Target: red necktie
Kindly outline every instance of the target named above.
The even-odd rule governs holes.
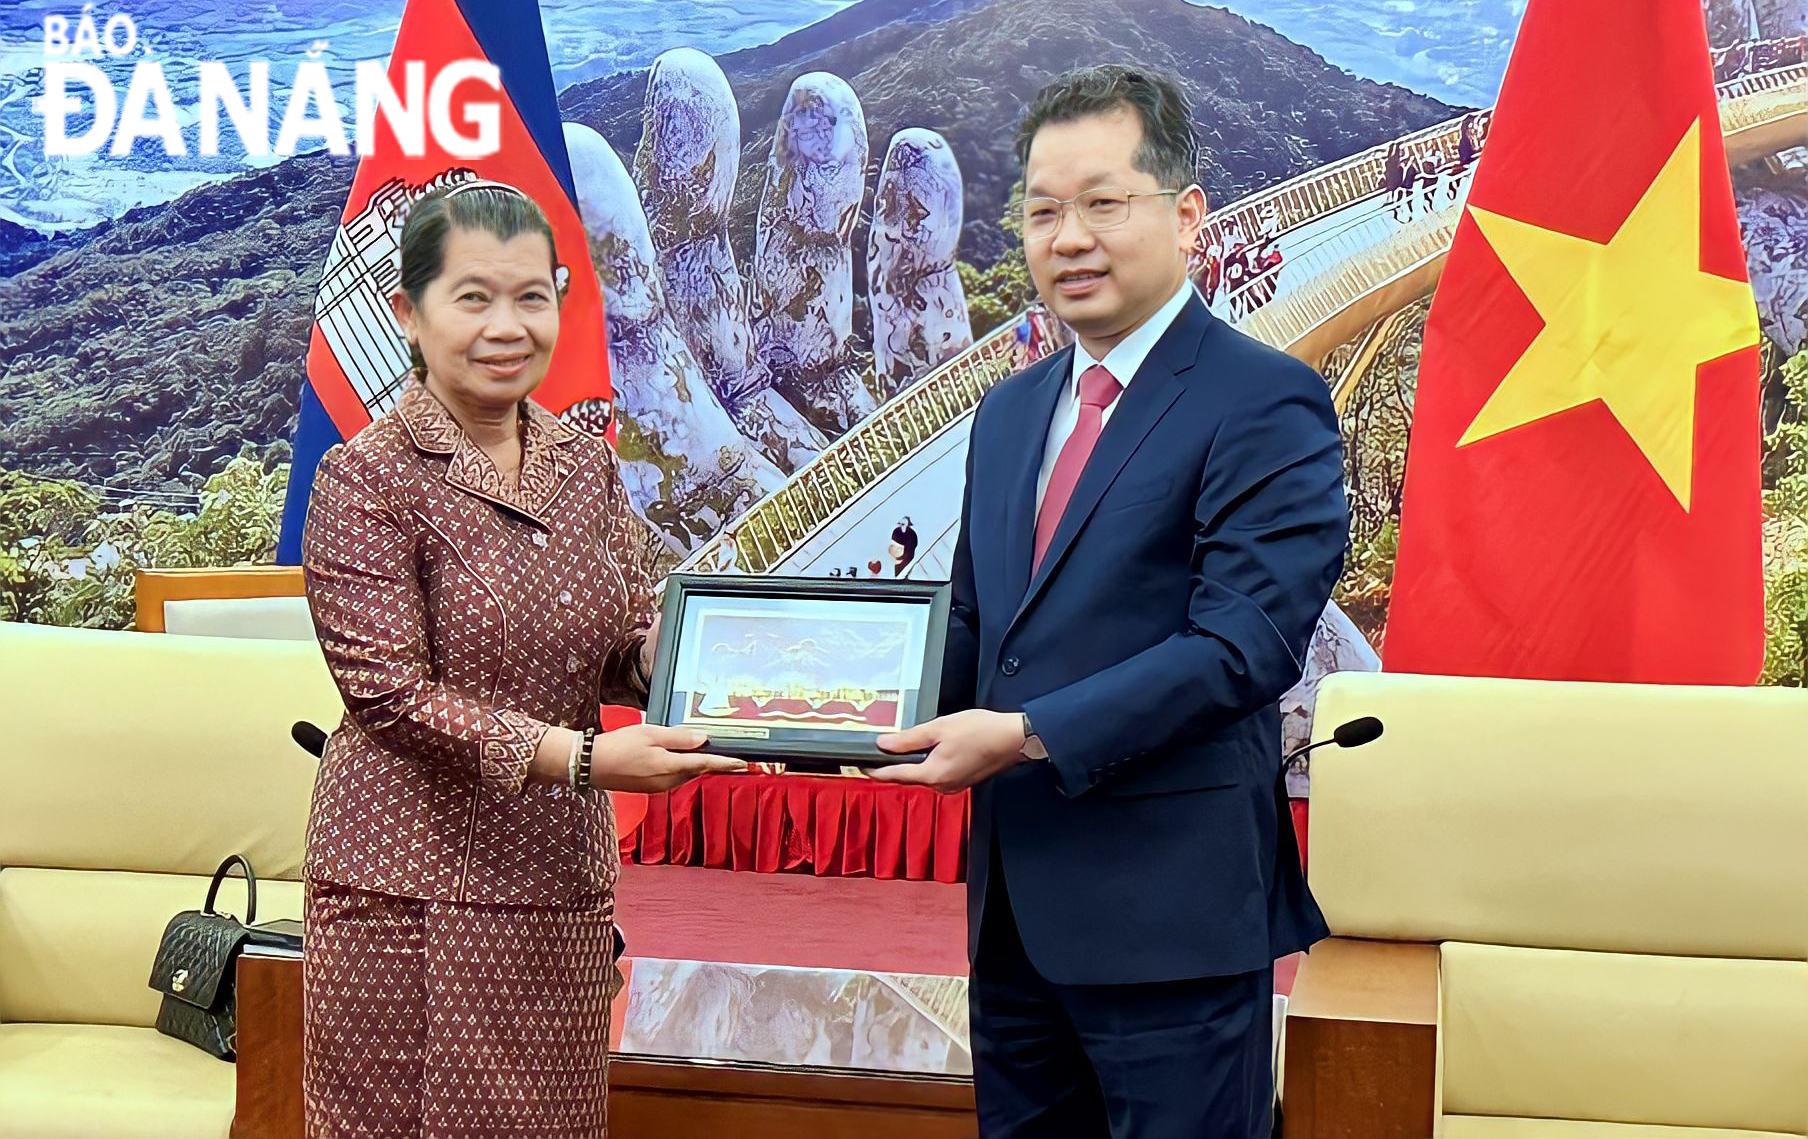
[[[1122,386],[1104,366],[1095,364],[1084,371],[1080,378],[1080,405],[1078,418],[1072,433],[1063,445],[1050,476],[1037,518],[1032,573],[1038,569],[1063,513],[1101,431],[1104,411],[1122,391]]]

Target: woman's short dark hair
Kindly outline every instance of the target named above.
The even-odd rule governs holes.
[[[1144,137],[1132,160],[1136,169],[1154,176],[1164,189],[1184,189],[1197,180],[1199,155],[1191,108],[1176,82],[1158,71],[1130,65],[1107,64],[1077,69],[1062,74],[1041,89],[1032,102],[1017,133],[1015,147],[1020,166],[1025,165],[1034,136],[1044,125],[1064,123],[1125,108],[1134,111],[1141,123]]]
[[[443,271],[446,244],[452,229],[484,231],[505,242],[521,234],[538,233],[546,239],[556,279],[556,243],[548,217],[534,201],[516,189],[498,184],[482,185],[460,184],[434,190],[414,201],[400,234],[400,287],[410,300],[418,305],[427,285]]]

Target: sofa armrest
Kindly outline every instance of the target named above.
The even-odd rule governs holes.
[[[237,967],[237,1091],[236,1108],[230,1133],[232,1139],[301,1139],[303,1132],[302,1080],[302,961],[298,955],[269,952],[253,947],[241,954]]]
[[[1318,944],[1301,962],[1287,1010],[1283,1072],[1283,1114],[1285,1139],[1426,1139],[1435,1126],[1439,960],[1437,945],[1333,938]]]
[[[226,599],[305,596],[305,584],[300,566],[241,566],[229,568],[138,569],[134,572],[135,628],[142,632],[164,632],[166,628],[164,605],[167,601],[201,599]]]

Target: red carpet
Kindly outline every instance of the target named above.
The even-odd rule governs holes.
[[[617,888],[618,918],[627,939],[629,957],[946,975],[966,975],[965,886],[932,882],[736,872],[695,867],[625,863]],[[1276,963],[1276,991],[1290,992],[1296,965],[1294,958]]]
[[[625,863],[617,886],[618,916],[632,957],[954,975],[967,973],[965,942],[965,886],[932,882],[738,872],[697,867]]]

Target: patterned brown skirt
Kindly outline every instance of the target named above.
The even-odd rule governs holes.
[[[393,897],[322,883],[308,884],[304,989],[304,1092],[307,1139],[602,1139],[606,1135],[607,983],[611,972],[613,898],[576,910],[451,904]]]

